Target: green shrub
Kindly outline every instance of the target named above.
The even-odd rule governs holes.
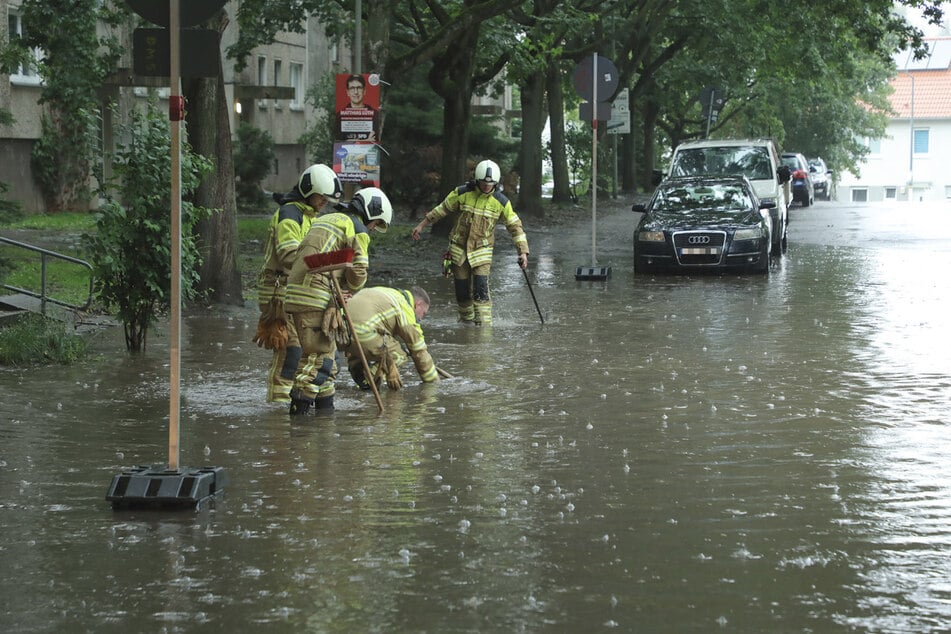
[[[86,352],[86,343],[82,337],[68,331],[66,324],[40,315],[28,315],[10,325],[0,329],[0,364],[14,366],[48,363],[68,364],[82,359]]]
[[[147,332],[152,322],[171,306],[171,187],[170,133],[167,118],[151,102],[146,113],[133,111],[130,123],[122,137],[130,139],[129,143],[118,147],[114,164],[116,179],[103,194],[108,198],[97,216],[96,234],[83,237],[99,284],[96,293],[106,307],[118,307],[118,317],[124,324],[127,349],[134,352],[145,350]],[[209,161],[193,152],[188,144],[183,142],[181,156],[181,291],[184,298],[194,298],[200,260],[193,229],[199,220],[210,215],[210,210],[193,205],[184,198],[196,189],[202,177],[213,169]]]
[[[234,169],[236,180],[235,184],[237,204],[241,211],[247,213],[260,213],[269,209],[269,199],[259,185],[270,173],[276,160],[273,139],[269,133],[245,122],[241,122],[238,127],[234,147]]]

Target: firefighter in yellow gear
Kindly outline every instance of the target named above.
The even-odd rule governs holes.
[[[413,240],[418,240],[421,232],[427,225],[436,223],[451,212],[460,212],[450,235],[449,255],[460,321],[490,325],[492,317],[488,278],[493,254],[495,225],[501,220],[513,239],[518,255],[518,264],[524,270],[528,264],[529,247],[521,222],[510,201],[499,189],[500,170],[497,164],[487,159],[476,164],[475,179],[455,189],[438,205],[428,213],[412,231]]]
[[[391,390],[401,390],[400,368],[408,361],[403,349],[404,344],[423,382],[435,382],[439,378],[436,367],[428,351],[422,328],[419,323],[428,312],[430,305],[429,295],[421,288],[416,287],[406,290],[384,287],[369,287],[358,291],[347,303],[346,310],[353,324],[355,336],[362,348],[370,369],[371,377],[366,377],[356,344],[352,342],[345,350],[351,376],[361,389],[370,389],[370,379],[379,383],[384,379]]]
[[[312,221],[328,202],[338,201],[342,194],[342,187],[334,171],[326,165],[316,163],[303,171],[294,189],[275,198],[280,205],[270,220],[265,247],[265,260],[258,278],[257,290],[260,315],[255,342],[273,352],[267,376],[266,402],[289,403],[293,381],[283,378],[281,374],[286,358],[286,342],[293,325],[286,317],[283,307],[287,277],[296,259],[299,245],[311,226]]]
[[[337,302],[331,286],[331,277],[344,296],[357,292],[365,285],[367,278],[369,244],[371,231],[385,232],[392,220],[392,208],[389,200],[380,189],[371,187],[357,191],[349,205],[341,211],[322,215],[315,219],[300,245],[297,258],[289,274],[285,299],[285,307],[295,326],[287,345],[287,362],[281,376],[292,381],[290,415],[306,414],[312,406],[317,410],[332,411],[337,369],[336,362],[337,339],[345,336]],[[312,272],[305,259],[309,255],[327,254],[348,248],[353,250],[352,266],[331,272]]]

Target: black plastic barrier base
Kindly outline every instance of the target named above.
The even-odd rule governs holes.
[[[113,509],[187,509],[197,507],[202,501],[210,498],[221,492],[229,480],[223,467],[180,468],[176,470],[160,467],[137,466],[126,470],[114,476],[105,499],[112,503]]]
[[[577,267],[575,277],[576,281],[590,281],[607,280],[611,274],[611,267]]]

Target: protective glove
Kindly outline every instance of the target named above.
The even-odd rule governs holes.
[[[335,306],[329,306],[324,312],[321,328],[322,333],[327,337],[331,339],[335,339],[337,335],[337,331],[341,328],[341,323],[339,311]]]
[[[443,254],[443,276],[448,278],[452,276],[452,271],[451,267],[452,263],[451,254],[448,250]]]
[[[288,341],[287,318],[282,301],[276,297],[271,299],[268,306],[259,319],[255,335],[251,341],[269,350],[284,348]]]
[[[397,391],[403,388],[400,376],[399,369],[396,364],[392,362],[388,364],[387,369],[386,380],[387,386],[390,390]]]

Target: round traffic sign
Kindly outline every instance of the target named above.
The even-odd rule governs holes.
[[[597,90],[597,102],[607,102],[614,96],[619,84],[619,74],[617,68],[609,58],[597,55],[597,74],[595,78],[595,55],[590,55],[582,60],[574,70],[573,79],[573,85],[580,96],[589,101],[594,101],[595,83]]]

